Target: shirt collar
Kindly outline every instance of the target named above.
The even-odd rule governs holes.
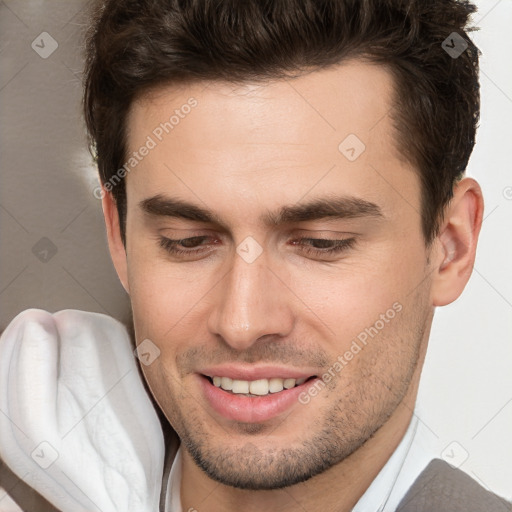
[[[410,450],[415,436],[418,424],[417,416],[413,415],[407,431],[392,455],[354,507],[351,512],[382,512],[390,509],[386,507]]]

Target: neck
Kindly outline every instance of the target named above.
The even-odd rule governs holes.
[[[181,502],[184,511],[206,509],[211,512],[234,512],[242,509],[248,512],[258,512],[264,510],[270,512],[295,512],[298,505],[309,512],[349,512],[368,488],[395,450],[404,436],[412,417],[417,389],[417,384],[412,386],[407,395],[386,423],[365,443],[357,450],[337,465],[305,482],[282,489],[267,491],[254,491],[242,490],[221,484],[212,480],[198,468],[186,450],[182,454]]]

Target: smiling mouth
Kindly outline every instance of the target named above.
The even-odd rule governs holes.
[[[251,381],[234,379],[227,377],[215,376],[211,377],[206,375],[203,375],[212,385],[228,393],[235,395],[241,395],[249,397],[259,397],[277,393],[300,386],[313,379],[318,377],[315,375],[305,378],[296,379],[292,378],[288,378],[284,379],[280,378],[260,379]]]

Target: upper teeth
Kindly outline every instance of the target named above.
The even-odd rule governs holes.
[[[262,379],[251,381],[232,379],[228,377],[213,376],[213,382],[215,386],[236,394],[242,394],[265,395],[282,391],[303,383],[308,379],[304,378],[296,379],[291,378],[285,379],[278,378]]]

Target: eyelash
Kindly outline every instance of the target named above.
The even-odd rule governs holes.
[[[188,250],[184,250],[177,247],[177,245],[183,242],[188,240],[199,239],[206,239],[206,236],[197,236],[183,239],[178,239],[176,240],[165,237],[160,237],[160,246],[170,254],[179,256],[186,255],[194,255],[203,251],[202,246],[196,248],[192,248]]]
[[[315,256],[336,255],[352,248],[356,242],[356,238],[351,238],[338,240],[334,239],[312,238],[303,237],[293,241],[294,245],[301,245],[299,243],[305,241],[314,242],[332,242],[334,246],[324,249],[303,245],[302,249],[306,254]],[[159,245],[170,254],[176,256],[193,256],[204,251],[204,246],[195,247],[187,250],[181,249],[177,246],[183,242],[198,239],[207,239],[207,236],[198,236],[181,239],[170,239],[166,237],[160,237],[159,241]]]
[[[352,238],[338,240],[334,239],[324,239],[308,238],[304,237],[299,239],[298,238],[299,242],[305,241],[314,242],[330,242],[335,245],[331,247],[322,249],[306,245],[302,248],[307,254],[320,255],[330,255],[339,254],[353,247],[355,243],[356,239]]]

